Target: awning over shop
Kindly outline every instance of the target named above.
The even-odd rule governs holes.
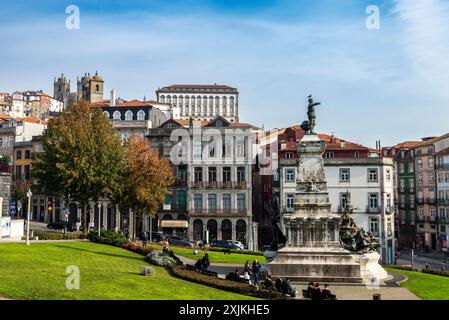
[[[188,221],[182,220],[161,220],[160,223],[160,227],[163,228],[188,228]]]

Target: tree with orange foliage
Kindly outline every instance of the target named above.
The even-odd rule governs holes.
[[[135,134],[129,138],[126,148],[126,152],[125,156],[126,160],[123,181],[125,185],[123,192],[117,199],[121,210],[131,210],[135,213],[134,217],[139,214],[153,217],[163,203],[166,194],[169,192],[168,187],[174,183],[174,176],[169,161],[159,156],[158,152],[150,147],[149,143],[139,136]]]

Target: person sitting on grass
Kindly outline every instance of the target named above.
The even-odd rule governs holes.
[[[251,275],[252,273],[252,268],[250,263],[249,260],[247,260],[244,266],[244,271]]]
[[[202,267],[201,271],[203,271],[207,270],[210,265],[210,262],[209,257],[207,252],[202,259]]]
[[[282,281],[281,285],[282,293],[291,297],[296,297],[296,288],[291,285],[289,279],[286,279]]]
[[[203,270],[203,266],[202,259],[198,259],[196,263],[195,262],[195,267],[197,271],[201,272]]]
[[[263,284],[266,289],[270,291],[274,291],[275,289],[275,285],[274,287],[272,279],[268,276],[270,275],[267,275],[264,280]]]

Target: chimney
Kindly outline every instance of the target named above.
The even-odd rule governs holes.
[[[116,97],[115,93],[115,89],[112,89],[111,91],[110,106],[115,106],[116,104],[116,100],[115,95]]]

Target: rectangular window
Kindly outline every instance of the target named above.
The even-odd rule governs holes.
[[[231,208],[231,194],[230,194],[227,193],[222,195],[222,201],[223,209],[226,210],[230,210]]]
[[[409,163],[408,169],[409,171],[409,173],[413,173],[414,171],[414,163]]]
[[[202,175],[202,171],[203,171],[201,167],[195,167],[194,172],[195,183],[196,182],[202,182],[203,180]]]
[[[369,205],[370,209],[376,209],[378,208],[379,200],[378,202],[379,198],[378,200],[378,194],[370,194],[369,197]]]
[[[386,181],[389,182],[391,181],[391,171],[392,170],[388,169],[386,171]]]
[[[285,181],[288,182],[294,182],[295,180],[295,169],[286,169],[285,172]]]
[[[31,154],[30,150],[25,150],[25,159],[30,159],[31,158]]]
[[[22,174],[22,166],[16,166],[16,178],[21,178]]]
[[[449,172],[446,172],[445,175],[445,183],[449,183]]]
[[[287,211],[291,212],[292,211],[293,211],[294,198],[294,194],[287,194],[286,197],[286,203]]]
[[[444,181],[444,174],[442,173],[438,173],[438,183],[443,183]]]
[[[246,195],[244,194],[237,194],[237,208],[238,210],[242,210],[246,209]]]
[[[429,182],[430,185],[434,184],[434,177],[431,173],[428,178]]]
[[[418,159],[417,162],[418,168],[422,168],[423,166],[422,160],[420,159]]]
[[[231,182],[231,168],[229,167],[223,167],[223,182]]]
[[[374,218],[370,219],[370,228],[371,234],[372,232],[374,236],[377,237],[379,236],[379,220],[377,219],[372,219]]]
[[[391,195],[392,194],[388,193],[386,195],[386,204],[387,208],[391,208],[392,206]]]
[[[350,169],[346,168],[342,168],[344,169],[340,169],[340,182],[349,182],[350,180]]]
[[[215,167],[209,167],[208,170],[208,181],[211,182],[216,182],[217,180],[217,168]]]
[[[208,209],[211,210],[216,210],[217,208],[217,198],[216,194],[209,194],[208,197]]]
[[[331,159],[334,158],[334,152],[326,152],[325,154],[325,158]]]
[[[399,166],[399,171],[400,173],[404,173],[404,163],[400,163]]]
[[[24,167],[24,171],[25,179],[28,180],[30,179],[30,165],[25,165]]]
[[[246,181],[245,172],[245,168],[243,167],[238,167],[237,170],[237,181],[240,182],[244,182]]]
[[[201,210],[203,207],[203,201],[202,194],[195,194],[194,197],[194,209],[199,210]]]
[[[22,150],[17,150],[16,155],[16,159],[18,160],[22,159]]]
[[[347,206],[350,202],[350,194],[346,192],[344,193],[340,193],[340,201],[341,211],[344,211]]]
[[[187,196],[186,194],[186,190],[178,190],[177,193],[177,203],[178,209],[186,209],[187,204],[186,201]]]
[[[371,182],[378,182],[378,170],[376,169],[368,169],[368,181]]]

